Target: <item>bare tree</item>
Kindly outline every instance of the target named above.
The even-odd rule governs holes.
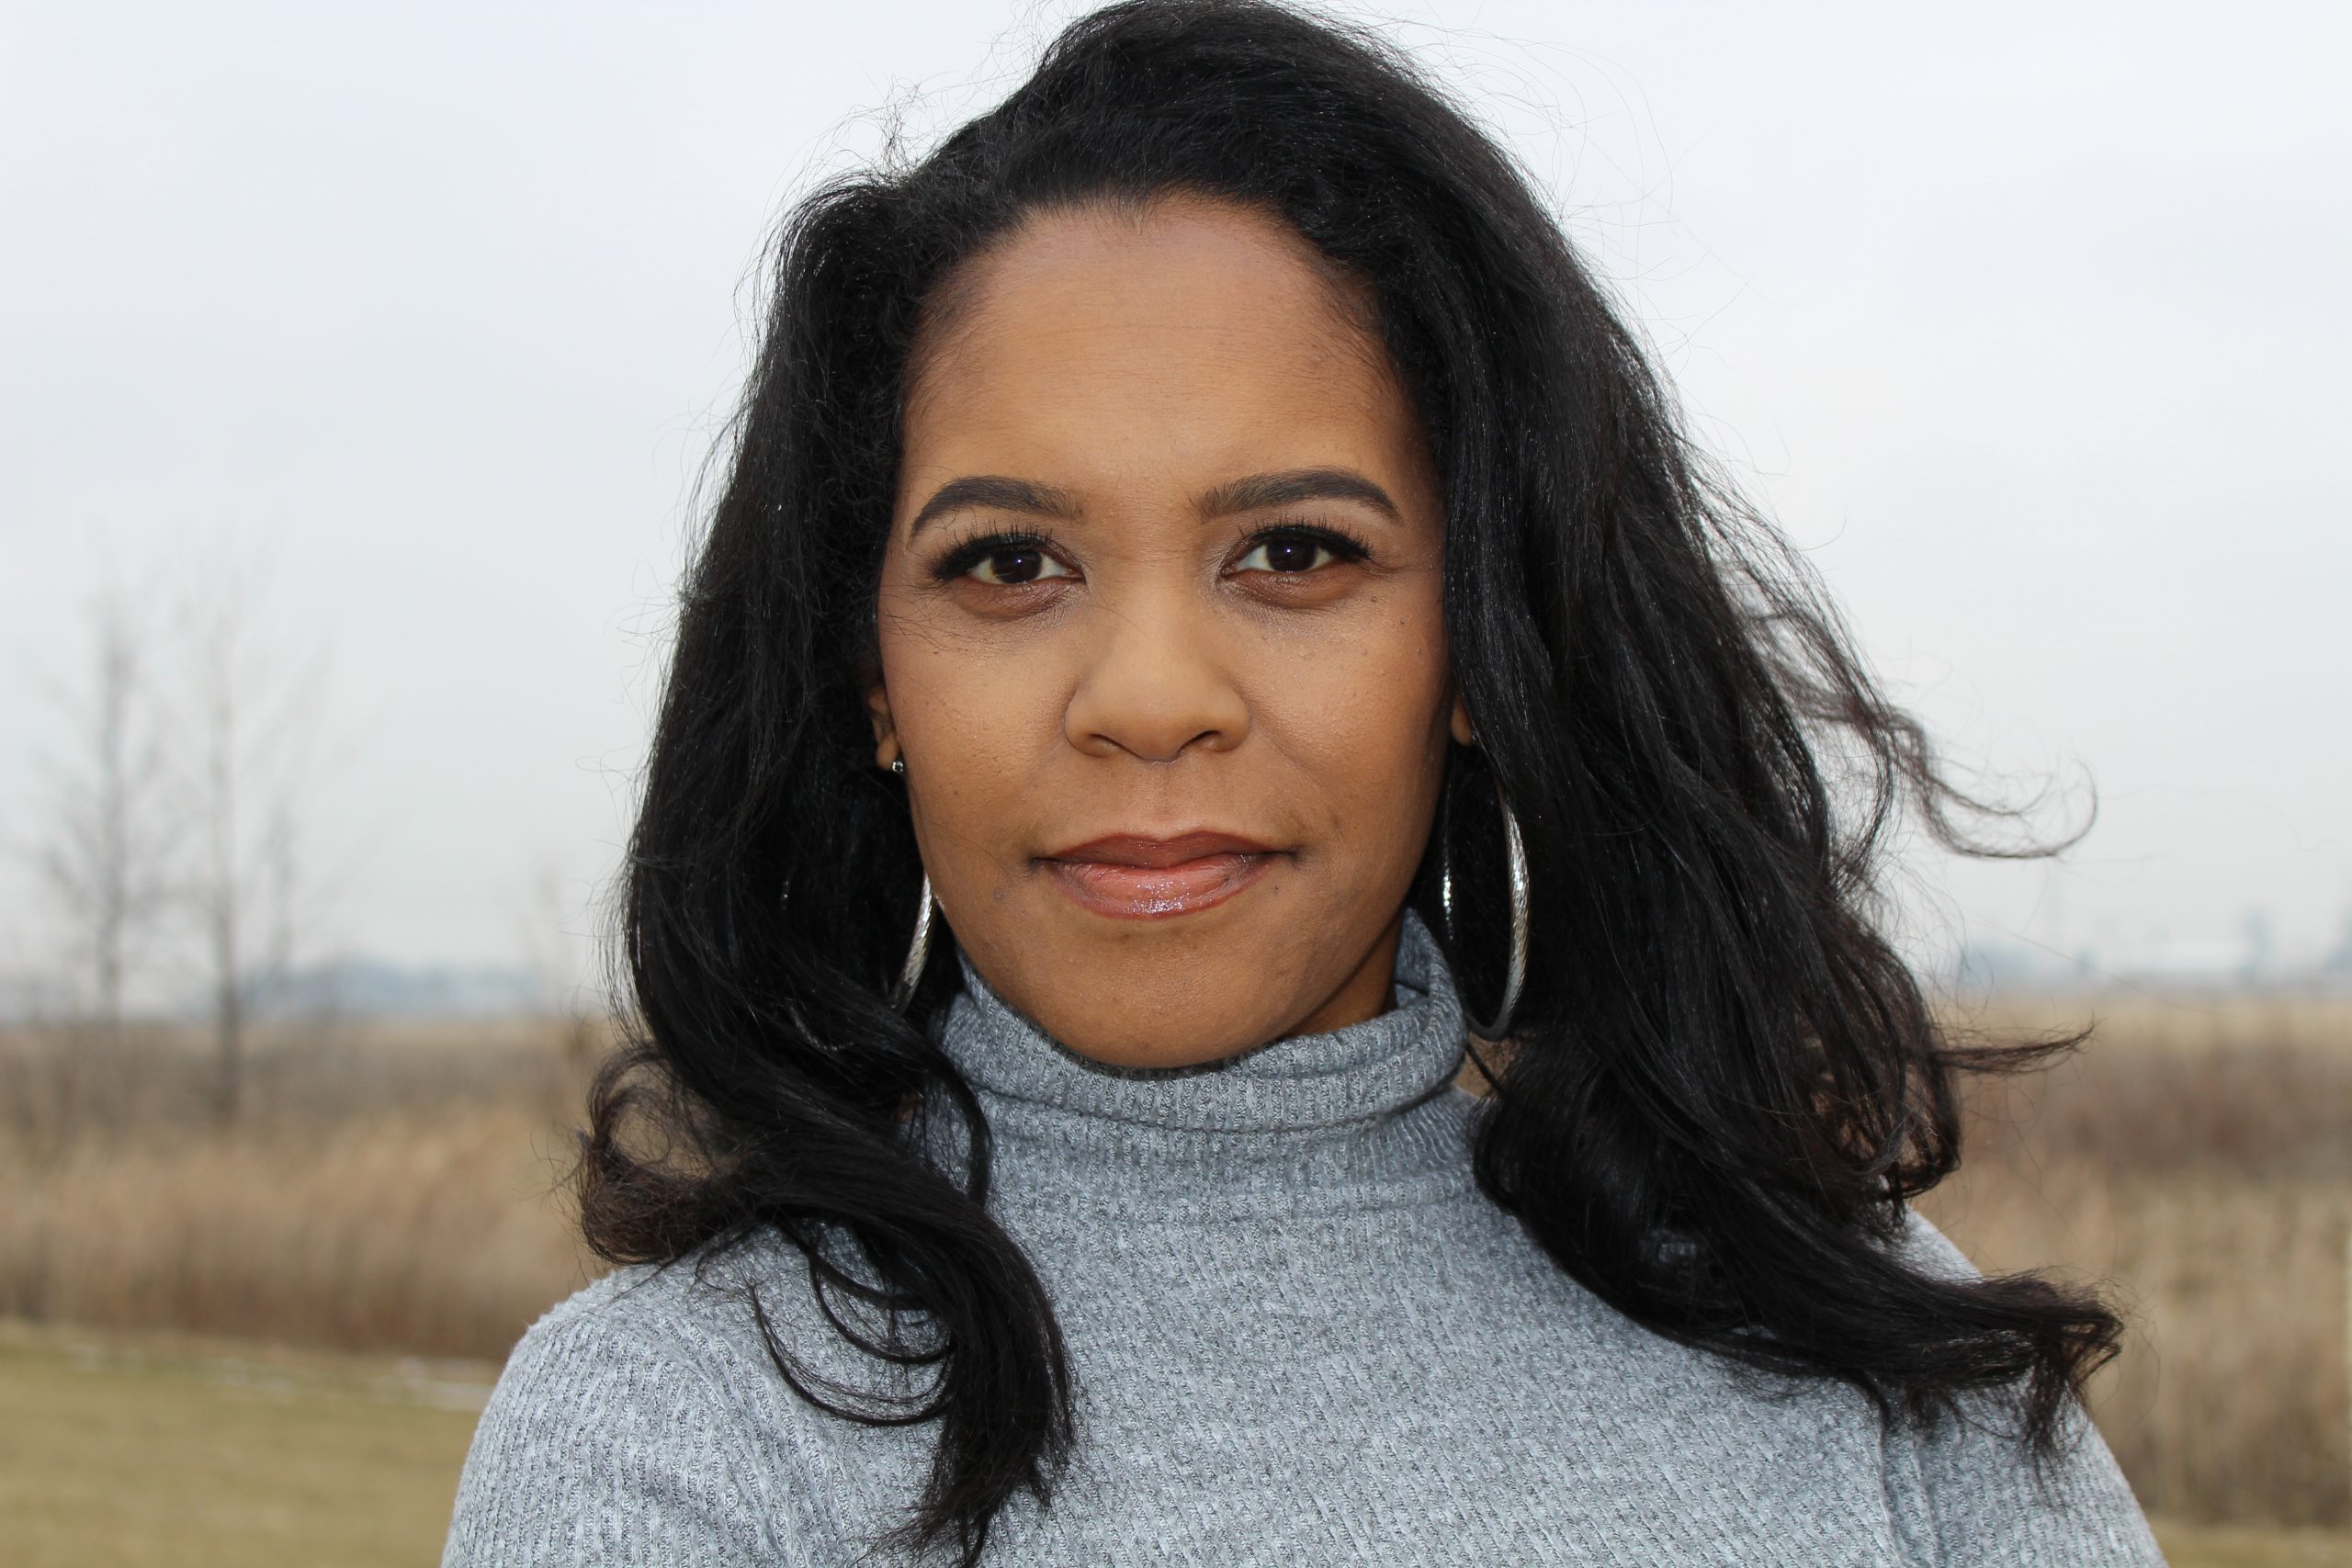
[[[251,1021],[288,976],[295,959],[299,915],[319,886],[300,876],[300,812],[322,727],[324,649],[292,652],[271,646],[262,628],[269,563],[232,545],[205,551],[191,570],[178,617],[177,663],[186,684],[177,777],[195,840],[194,863],[179,891],[199,931],[214,1048],[213,1110],[223,1122],[236,1119],[245,1098]]]
[[[86,603],[90,661],[77,681],[35,672],[56,714],[61,746],[37,754],[36,765],[46,785],[29,852],[51,899],[65,1008],[54,1094],[61,1129],[72,1129],[83,1117],[102,1064],[119,1064],[128,994],[167,908],[173,872],[165,753],[157,722],[152,586],[128,586],[108,560]]]
[[[528,902],[515,911],[518,946],[533,980],[537,1007],[560,1028],[560,1094],[568,1091],[591,1062],[607,1007],[593,988],[594,910],[550,854],[540,856],[534,872]]]

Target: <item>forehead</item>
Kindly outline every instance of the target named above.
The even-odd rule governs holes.
[[[910,469],[1022,463],[1109,470],[1144,459],[1189,469],[1259,462],[1351,461],[1408,467],[1419,452],[1419,424],[1374,330],[1368,290],[1338,274],[1288,225],[1247,208],[1190,197],[1163,198],[1139,209],[1091,206],[1045,212],[962,267],[940,293],[911,364],[904,425]]]

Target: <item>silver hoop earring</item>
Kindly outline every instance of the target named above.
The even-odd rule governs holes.
[[[1511,906],[1511,944],[1505,993],[1494,1020],[1487,1024],[1464,1015],[1469,1032],[1477,1039],[1492,1042],[1503,1040],[1523,983],[1529,950],[1530,875],[1521,834],[1498,778],[1495,787],[1506,833]],[[1454,944],[1450,832],[1442,846],[1441,901],[1449,945]]]
[[[903,1012],[923,971],[928,953],[934,901],[927,870],[922,878],[922,899],[913,941],[899,980],[889,999],[894,1010]]]
[[[934,899],[926,869],[922,879],[921,901],[913,940],[899,979],[890,997],[891,1007],[903,1012],[922,974],[927,960]],[[893,759],[889,766],[894,774],[903,777],[907,770],[903,755]]]

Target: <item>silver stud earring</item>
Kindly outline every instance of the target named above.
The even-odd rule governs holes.
[[[1493,1043],[1503,1039],[1521,991],[1527,965],[1529,944],[1530,875],[1521,834],[1498,778],[1495,787],[1506,833],[1511,907],[1511,943],[1505,992],[1499,1009],[1491,1023],[1464,1017],[1472,1036]],[[1441,903],[1449,946],[1455,946],[1450,833],[1442,844]]]
[[[890,764],[891,769],[894,773],[903,776],[906,771],[904,758],[900,756],[893,759]]]

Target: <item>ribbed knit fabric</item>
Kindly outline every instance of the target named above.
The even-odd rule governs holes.
[[[998,1145],[990,1207],[1027,1249],[1055,1299],[1076,1374],[1079,1459],[1045,1511],[1023,1493],[998,1518],[987,1561],[1007,1564],[1764,1565],[2146,1565],[2164,1562],[2109,1450],[2078,1407],[2068,1408],[2072,1449],[2041,1485],[2015,1444],[1964,1422],[1885,1438],[1863,1397],[1838,1384],[1790,1380],[1768,1388],[1641,1328],[1576,1284],[1473,1185],[1466,1141],[1476,1100],[1451,1085],[1463,1056],[1464,1018],[1433,939],[1408,911],[1391,1012],[1330,1032],[1288,1038],[1200,1069],[1111,1068],[1062,1046],[996,995],[968,964],[945,1025],[945,1045],[981,1097]],[[553,1564],[846,1564],[902,1517],[928,1472],[932,1427],[865,1427],[798,1401],[772,1366],[745,1303],[679,1267],[625,1269],[585,1288],[533,1324],[513,1353],[484,1412],[461,1478],[444,1568]],[[846,1347],[818,1313],[799,1255],[774,1242],[732,1255],[709,1272],[719,1284],[756,1281],[780,1337],[817,1371],[866,1387],[901,1387]],[[1973,1272],[1958,1250],[1915,1215],[1913,1243],[1942,1267]]]

